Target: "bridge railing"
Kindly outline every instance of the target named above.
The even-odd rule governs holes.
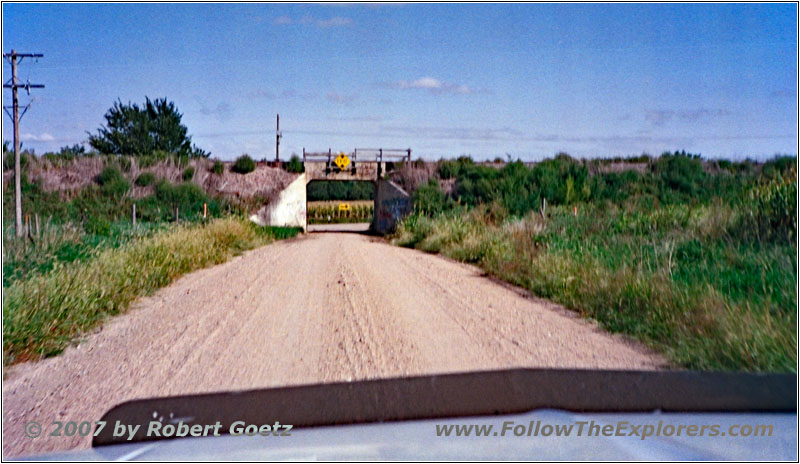
[[[386,162],[393,162],[410,161],[411,157],[411,149],[389,149],[379,148],[375,149],[371,148],[356,148],[351,152],[344,152],[353,162],[375,162],[379,163]],[[329,163],[335,159],[341,151],[334,151],[330,149],[326,152],[310,152],[303,148],[303,161],[325,161]]]

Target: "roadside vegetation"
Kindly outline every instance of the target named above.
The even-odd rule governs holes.
[[[62,147],[59,152],[36,156],[31,149],[22,152],[21,198],[24,217],[24,238],[14,236],[14,156],[8,143],[3,143],[3,363],[7,364],[53,355],[107,317],[124,311],[135,298],[149,293],[188,272],[222,262],[242,251],[298,234],[298,229],[255,226],[245,219],[249,212],[290,183],[297,176],[286,171],[260,166],[245,154],[226,171],[226,163],[207,159],[210,154],[193,145],[176,106],[165,99],[146,99],[144,105],[115,103],[105,116],[106,124],[89,137],[90,152],[80,145]]]
[[[317,180],[309,183],[307,189],[308,201],[347,201],[374,200],[375,188],[372,182],[360,181],[321,181]]]
[[[569,307],[612,332],[626,334],[664,353],[676,366],[704,369],[795,372],[797,344],[797,163],[795,157],[779,157],[765,163],[708,161],[684,152],[616,161],[580,161],[563,154],[530,167],[518,162],[496,167],[475,164],[468,158],[439,162],[431,178],[414,192],[415,212],[401,223],[393,239],[396,244],[441,254],[482,267],[487,273]],[[629,165],[623,170],[611,169],[619,161]]]
[[[106,317],[124,312],[136,298],[169,284],[180,276],[198,269],[223,262],[246,250],[266,244],[275,239],[293,236],[298,230],[258,227],[243,218],[230,217],[215,220],[205,224],[174,225],[136,240],[130,240],[116,248],[97,248],[84,259],[67,263],[59,263],[50,271],[14,281],[4,290],[3,313],[4,363],[8,364],[58,354],[76,337],[93,328]]]

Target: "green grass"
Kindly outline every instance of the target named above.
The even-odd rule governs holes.
[[[297,230],[289,228],[260,228],[241,218],[215,219],[207,224],[173,225],[169,228],[129,239],[117,246],[95,247],[92,252],[80,259],[54,260],[51,268],[31,273],[29,277],[15,280],[4,290],[3,311],[4,365],[58,354],[77,337],[94,327],[105,318],[125,311],[132,301],[170,283],[180,276],[198,269],[223,262],[242,252],[268,243],[274,240],[296,235]],[[54,248],[63,249],[63,244],[54,243]],[[63,243],[76,243],[73,237]]]
[[[138,223],[135,228],[129,221],[117,221],[108,225],[108,229],[98,233],[87,233],[86,228],[72,223],[60,224],[49,222],[42,224],[39,236],[22,240],[15,238],[13,224],[6,224],[3,240],[4,257],[3,266],[3,288],[10,286],[13,282],[26,279],[38,274],[49,272],[57,266],[73,262],[87,259],[108,248],[116,248],[130,241],[149,236],[168,227],[167,223]]]
[[[468,211],[455,211],[434,216],[412,215],[402,222],[392,241],[397,244],[446,255],[462,261],[474,263],[491,274],[575,310],[610,331],[627,334],[664,353],[675,365],[697,369],[795,372],[797,344],[797,250],[795,240],[762,241],[741,239],[742,211],[721,201],[703,205],[676,204],[646,209],[630,209],[581,205],[577,218],[569,206],[550,207],[547,219],[531,212],[521,218],[509,217],[501,207],[483,205]]]

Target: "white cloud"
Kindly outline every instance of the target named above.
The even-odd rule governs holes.
[[[353,23],[352,19],[345,17],[333,17],[326,19],[318,19],[308,16],[304,16],[296,21],[288,16],[281,16],[274,19],[272,23],[276,25],[289,25],[294,24],[315,25],[322,28],[337,27],[342,27],[351,25]]]
[[[334,103],[348,104],[351,103],[357,99],[357,95],[352,95],[340,94],[333,92],[327,94],[327,100]]]
[[[229,103],[225,102],[219,102],[215,108],[211,108],[201,101],[201,106],[199,110],[200,113],[207,116],[212,115],[216,116],[220,121],[225,121],[229,120],[232,113],[232,108]]]
[[[346,122],[381,122],[385,120],[385,118],[381,116],[356,116],[352,117],[328,117],[327,120]]]
[[[37,134],[28,133],[24,133],[20,136],[22,141],[48,142],[56,140],[53,136],[47,133]]]
[[[656,109],[645,110],[645,120],[652,124],[653,126],[660,127],[674,119],[677,119],[688,122],[694,122],[704,120],[708,120],[725,117],[731,113],[727,110],[722,108],[713,109],[699,108],[698,109],[688,110]]]
[[[399,88],[413,88],[434,89],[438,89],[443,87],[443,83],[439,80],[435,78],[429,77],[423,77],[412,82],[402,81],[398,82]]]
[[[319,96],[314,93],[298,93],[295,89],[289,88],[290,89],[285,89],[279,93],[274,92],[266,89],[257,89],[246,94],[247,97],[254,98],[263,98],[272,100],[275,99],[293,99],[308,100],[316,98]]]
[[[316,23],[319,27],[337,27],[348,26],[352,24],[352,20],[350,18],[342,17],[333,17],[326,20],[317,20]]]
[[[400,89],[418,89],[427,90],[433,93],[442,94],[466,94],[473,93],[473,91],[468,85],[445,82],[435,78],[426,76],[413,81],[398,81],[388,85],[390,87]]]

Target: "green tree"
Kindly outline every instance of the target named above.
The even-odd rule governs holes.
[[[302,173],[304,169],[303,164],[299,157],[295,154],[293,154],[289,162],[285,166],[285,171],[293,173]]]
[[[166,98],[151,100],[147,98],[143,106],[133,103],[124,104],[117,100],[105,115],[106,125],[99,128],[96,135],[89,135],[89,144],[101,153],[123,155],[148,155],[158,151],[189,157],[209,157],[208,153],[193,145],[186,126],[181,123],[181,115],[173,102],[168,102]]]

